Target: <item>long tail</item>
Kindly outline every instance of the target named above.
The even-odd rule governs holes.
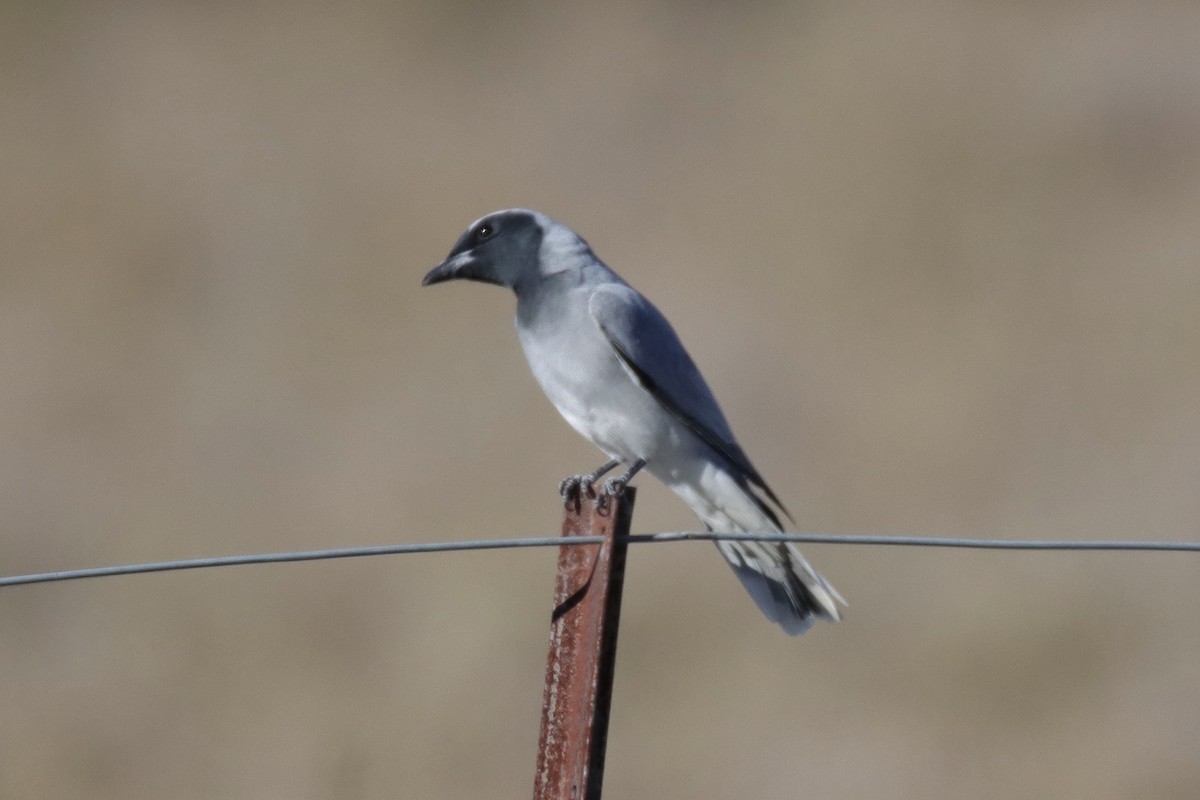
[[[740,465],[721,453],[711,452],[698,456],[694,451],[678,453],[649,463],[646,468],[683,499],[709,530],[719,532],[762,532],[783,531],[783,524],[772,503],[783,515],[788,514],[739,449]],[[838,605],[846,603],[838,592],[810,566],[792,543],[744,541],[719,541],[717,547],[765,616],[793,636],[803,633],[819,618],[834,622],[842,618]]]
[[[792,543],[737,541],[719,541],[716,545],[762,612],[791,635],[803,634],[818,617],[833,622],[842,619],[837,603],[846,604],[839,593],[818,573],[812,568]]]
[[[838,605],[846,603],[835,589],[809,565],[798,549],[791,543],[740,541],[720,541],[717,547],[763,613],[791,635],[799,635],[808,629],[817,618],[833,622],[842,619]],[[715,460],[699,462],[696,470],[659,475],[692,509],[709,530],[720,532],[767,532],[784,530],[780,518],[768,501],[774,501],[774,495],[766,489],[767,498],[759,496],[750,484],[766,486],[761,479]],[[775,501],[781,512],[788,513]]]

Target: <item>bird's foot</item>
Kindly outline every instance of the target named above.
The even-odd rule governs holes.
[[[605,509],[609,498],[616,498],[623,492],[629,479],[624,476],[606,479],[603,483],[601,491],[595,492],[593,503],[594,508],[601,511]]]
[[[600,494],[594,491],[594,484],[605,474],[620,464],[618,460],[614,459],[607,462],[592,473],[572,475],[562,480],[559,489],[560,494],[566,504],[574,500],[580,499],[592,494],[597,507],[601,504]]]
[[[575,499],[575,498],[585,496],[593,491],[594,479],[592,474],[579,474],[566,477],[561,482],[559,488],[559,492],[565,503]]]
[[[596,508],[603,508],[608,497],[616,497],[622,493],[627,485],[632,479],[646,464],[645,459],[638,459],[624,474],[606,480],[603,485],[604,491],[596,494],[595,503]]]
[[[608,478],[603,482],[603,491],[597,494],[595,501],[597,507],[603,506],[606,497],[615,497],[621,494],[624,490],[629,480],[623,477]]]

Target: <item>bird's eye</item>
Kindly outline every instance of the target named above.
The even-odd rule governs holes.
[[[489,224],[481,224],[476,230],[475,235],[475,239],[478,243],[484,241],[490,238],[494,232],[493,226]]]

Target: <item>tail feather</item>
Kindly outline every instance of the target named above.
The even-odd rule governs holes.
[[[838,603],[845,605],[844,599],[824,578],[811,567],[794,544],[766,542],[725,542],[719,547],[740,580],[765,615],[791,635],[803,634],[818,617],[835,623],[841,619]],[[791,515],[757,472],[734,474],[734,481],[763,517],[771,523],[769,530],[783,531],[784,527],[771,502],[791,520]],[[753,487],[757,487],[767,498],[762,497]]]
[[[819,618],[833,622],[841,620],[839,605],[845,602],[835,589],[811,567],[794,544],[780,541],[717,541],[717,547],[762,612],[789,634],[800,635]],[[760,477],[738,469],[736,464],[680,457],[676,459],[649,463],[648,469],[681,497],[710,531],[733,532],[767,532],[784,530],[780,518],[769,502],[775,495],[765,488],[766,499],[753,490],[755,486],[765,486]]]
[[[779,625],[790,635],[803,634],[817,618],[833,622],[842,619],[837,603],[846,604],[839,593],[809,565],[794,545],[790,543],[735,541],[720,541],[717,546],[762,612],[773,622]]]

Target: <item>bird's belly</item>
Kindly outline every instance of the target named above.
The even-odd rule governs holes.
[[[675,437],[677,424],[651,396],[621,372],[599,390],[593,391],[590,385],[585,391],[561,391],[562,385],[558,383],[556,392],[548,389],[546,393],[567,422],[582,435],[611,456],[630,462],[640,458],[651,460]]]
[[[604,344],[606,352],[599,354],[549,357],[543,352],[527,352],[532,370],[542,389],[566,421],[582,435],[612,457],[631,462],[639,458],[651,460],[681,434],[680,426],[650,394],[633,380]]]

